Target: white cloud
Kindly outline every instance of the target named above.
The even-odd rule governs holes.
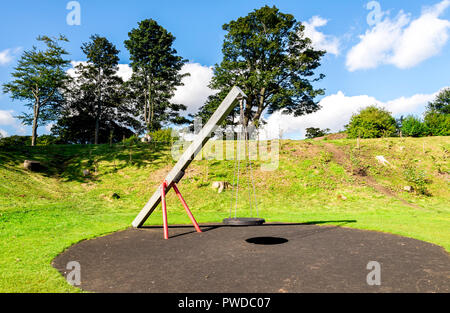
[[[363,69],[372,69],[384,64],[391,64],[402,69],[409,68],[417,65],[427,59],[440,53],[447,42],[449,37],[450,21],[438,18],[450,5],[450,0],[444,0],[439,3],[431,7],[423,8],[421,16],[416,19],[412,20],[410,15],[400,11],[396,17],[391,20],[388,13],[384,12],[385,18],[371,29],[367,30],[365,34],[360,36],[360,42],[356,45],[348,52],[346,62],[347,68],[351,71]]]
[[[22,135],[26,133],[26,129],[24,125],[22,125],[20,121],[16,118],[13,115],[14,111],[10,110],[9,111],[1,110],[0,111],[0,126],[9,126],[14,132],[16,134]],[[8,135],[9,135],[5,130],[1,130],[4,132]]]
[[[376,105],[384,108],[391,112],[396,117],[403,115],[423,113],[428,102],[433,100],[439,91],[431,94],[417,94],[410,97],[402,97],[392,100],[384,102],[367,95],[351,96],[347,96],[340,91],[335,94],[323,98],[320,102],[322,109],[314,113],[305,116],[295,117],[292,115],[287,115],[276,112],[269,117],[262,133],[267,133],[269,138],[278,138],[280,131],[288,137],[304,138],[305,134],[305,129],[309,127],[328,128],[335,132],[342,130],[349,121],[352,115],[361,109],[371,105]]]
[[[198,63],[188,63],[183,66],[180,72],[181,74],[186,73],[190,73],[190,76],[185,77],[182,81],[185,85],[177,87],[174,96],[171,100],[172,103],[180,103],[187,106],[187,113],[196,113],[199,108],[204,104],[208,97],[215,92],[208,87],[210,81],[213,76],[213,67],[204,66]],[[131,67],[127,64],[119,64],[118,76],[122,77],[125,82],[131,78],[133,71]],[[68,69],[67,72],[71,77],[77,77],[75,67],[80,64],[88,64],[84,61],[71,61],[72,68]]]
[[[132,68],[127,64],[119,64],[118,66],[118,70],[117,75],[123,79],[124,81],[128,81],[131,77],[132,73]],[[77,75],[75,67],[81,64],[85,65],[89,63],[85,61],[71,61],[72,68],[71,68],[67,70],[67,74],[72,77],[76,78],[79,75]]]
[[[190,76],[184,78],[183,80],[184,86],[178,87],[173,98],[172,98],[171,102],[176,103],[181,103],[187,106],[187,113],[196,113],[199,108],[204,104],[208,97],[215,92],[208,87],[210,81],[213,76],[213,68],[196,63],[188,63],[183,66],[181,73],[190,73]]]
[[[14,59],[15,55],[21,51],[23,49],[20,47],[16,47],[18,48],[10,49],[6,49],[2,51],[0,51],[0,66],[4,66],[10,64]]]
[[[45,130],[49,133],[51,132],[51,128],[55,125],[55,123],[52,123],[45,125]]]
[[[119,64],[118,67],[119,68],[117,74],[117,76],[121,77],[124,81],[128,81],[131,77],[133,72],[131,67],[127,64]]]
[[[11,111],[0,110],[0,125],[5,126],[11,126],[16,124],[16,120],[12,114],[14,112],[10,110]]]
[[[2,51],[0,51],[0,65],[6,65],[12,62],[13,58],[11,53],[11,49],[6,49]]]
[[[339,55],[339,49],[340,43],[338,38],[334,36],[330,35],[326,35],[315,28],[318,28],[324,26],[329,22],[325,19],[319,16],[314,16],[307,22],[302,22],[305,27],[305,31],[304,29],[305,36],[311,39],[313,47],[320,50],[326,50],[329,54]]]
[[[8,134],[5,130],[1,129],[0,130],[0,134],[1,136],[0,137],[7,137],[8,135]]]

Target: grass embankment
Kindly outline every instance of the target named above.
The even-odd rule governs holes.
[[[30,147],[0,152],[0,292],[76,292],[50,264],[56,255],[76,242],[129,227],[131,222],[174,163],[168,146],[142,145],[135,147],[101,145],[97,146],[70,146]],[[269,221],[328,224],[387,232],[436,243],[450,252],[450,217],[448,180],[450,137],[362,140],[358,150],[356,140],[282,141],[280,145],[280,157],[278,170],[271,172],[260,171],[261,160],[253,165],[260,215]],[[234,161],[203,160],[193,162],[179,186],[199,223],[218,222],[228,216],[233,194],[231,190],[219,194],[210,187],[213,180],[232,182]],[[168,197],[169,224],[189,224],[189,219],[172,191]],[[239,206],[241,215],[247,215],[248,175],[241,175]],[[48,170],[42,173],[34,173],[23,170],[22,164],[25,159],[41,160],[47,164]],[[156,210],[147,223],[161,224],[160,210]],[[381,166],[374,158],[382,154],[393,166]],[[405,185],[413,186],[418,192],[410,193],[403,191]],[[83,169],[90,169],[92,174],[86,177],[82,175]],[[112,193],[117,193],[121,199],[112,199]]]

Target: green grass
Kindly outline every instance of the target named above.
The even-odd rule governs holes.
[[[149,145],[134,147],[101,145],[97,146],[61,146],[25,148],[0,151],[0,292],[80,292],[77,288],[71,287],[51,265],[53,258],[76,242],[127,228],[174,163],[170,153],[170,147]],[[279,169],[274,172],[262,172],[258,166],[262,161],[256,161],[255,178],[260,215],[269,221],[328,224],[393,233],[434,243],[450,251],[450,217],[448,179],[448,152],[450,145],[450,137],[361,140],[361,148],[356,150],[356,140],[327,140],[349,156],[348,163],[351,167],[365,166],[369,174],[380,184],[417,207],[411,207],[397,199],[378,192],[352,175],[350,168],[334,159],[321,141],[281,141]],[[218,195],[210,186],[212,181],[219,180],[233,181],[233,161],[210,161],[193,161],[179,187],[199,223],[219,222],[228,215],[233,193],[230,189]],[[403,192],[403,187],[410,184],[404,174],[404,167],[413,164],[418,171],[425,171],[427,180],[426,187],[431,196]],[[169,224],[189,224],[189,219],[172,191],[168,196]],[[48,165],[49,171],[42,173],[31,173],[22,169],[24,159],[41,160]],[[243,174],[238,208],[241,215],[249,214],[247,205],[248,179]],[[394,166],[388,167],[380,166],[374,158],[383,154]],[[146,223],[161,224],[160,210],[156,210]],[[84,177],[81,170],[89,168],[93,174],[89,177]],[[120,194],[120,199],[112,199],[112,193]]]

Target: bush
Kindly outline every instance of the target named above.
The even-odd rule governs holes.
[[[348,125],[346,125],[346,130],[349,138],[376,138],[394,136],[397,130],[397,123],[390,113],[384,109],[374,106],[370,106],[353,115]]]
[[[167,128],[169,129],[162,129],[155,131],[149,133],[152,139],[152,141],[161,142],[171,143],[176,140],[178,136],[174,137],[172,136],[173,130],[172,128]]]
[[[55,145],[64,143],[60,138],[52,135],[42,135],[37,137],[37,145],[42,146]]]
[[[123,141],[124,144],[129,145],[129,146],[138,144],[140,141],[139,137],[135,135],[130,136],[132,137],[127,138],[124,140]]]
[[[434,101],[428,104],[424,119],[426,125],[428,129],[430,134],[434,136],[450,136],[450,88],[446,88],[439,93],[436,97]]]
[[[410,115],[408,116],[402,120],[401,130],[403,135],[405,136],[414,137],[422,137],[427,135],[428,131],[426,125],[418,118],[414,116]]]
[[[0,139],[0,147],[14,147],[27,146],[31,146],[31,136],[19,136],[15,135],[13,136],[6,137]]]
[[[409,182],[413,187],[416,192],[420,194],[429,196],[431,195],[427,189],[427,185],[429,182],[426,177],[426,173],[423,171],[418,171],[415,167],[411,166],[407,166],[404,171],[403,174],[405,178],[405,180]]]
[[[448,114],[438,113],[434,111],[431,111],[426,113],[424,119],[425,125],[428,130],[429,134],[433,136],[450,136],[450,114]]]
[[[327,129],[323,129],[311,127],[306,129],[306,133],[305,137],[308,139],[311,139],[324,136],[330,133],[330,129],[326,128]]]

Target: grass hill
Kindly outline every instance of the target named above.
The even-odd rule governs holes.
[[[53,258],[63,250],[76,242],[129,227],[134,218],[174,164],[170,146],[159,144],[142,144],[131,146],[115,145],[83,146],[71,145],[32,147],[0,148],[0,282],[0,292],[78,292],[76,288],[71,287],[50,264]],[[426,138],[389,138],[361,140],[358,146],[357,140],[343,139],[330,139],[299,141],[284,140],[280,142],[279,168],[272,172],[263,172],[259,167],[262,161],[256,161],[253,167],[260,215],[269,221],[325,224],[387,232],[435,243],[450,251],[449,161],[450,137],[430,137]],[[219,194],[210,187],[213,180],[232,182],[234,161],[202,160],[191,163],[179,187],[199,223],[218,222],[228,216],[233,194],[231,189]],[[169,224],[189,224],[189,220],[173,192],[168,195]],[[249,187],[247,175],[241,176],[239,204],[241,215],[249,215],[247,204]],[[40,172],[29,172],[22,167],[25,160],[37,160],[45,164],[46,169]],[[149,219],[147,224],[161,224],[161,213],[158,208]],[[390,165],[381,165],[375,156],[384,156]],[[404,186],[412,186],[413,192],[404,191]],[[83,169],[90,169],[90,175],[84,176]],[[112,197],[115,192],[120,199]]]

